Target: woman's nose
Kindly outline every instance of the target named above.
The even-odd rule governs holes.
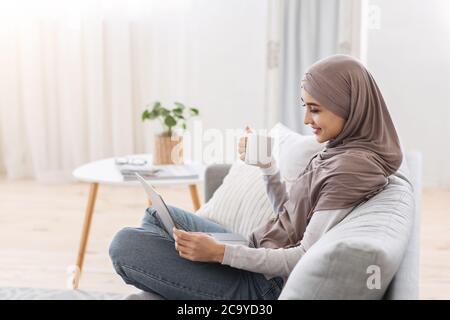
[[[304,123],[306,125],[314,123],[312,122],[312,118],[310,112],[308,111],[305,112]]]

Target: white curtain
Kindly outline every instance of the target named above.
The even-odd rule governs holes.
[[[310,127],[303,125],[304,112],[300,100],[300,86],[302,77],[307,68],[316,61],[333,54],[340,53],[350,54],[358,57],[360,26],[357,22],[360,20],[359,0],[283,0],[282,31],[280,37],[281,47],[280,86],[279,101],[281,114],[279,119],[292,129],[305,134],[311,133]]]
[[[131,0],[31,0],[0,1],[0,170],[10,178],[33,177],[40,181],[54,181],[68,178],[75,167],[85,162],[115,155],[143,152],[152,144],[153,131],[158,129],[140,122],[140,115],[145,105],[156,100],[172,103],[174,97],[184,101],[186,78],[183,59],[185,47],[184,20],[190,9],[190,0],[145,1]]]

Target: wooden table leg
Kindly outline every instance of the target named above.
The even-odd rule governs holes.
[[[80,242],[75,270],[73,270],[74,274],[72,276],[72,288],[77,290],[79,283],[83,266],[86,249],[92,220],[96,199],[99,183],[91,183],[88,201],[86,209]]]
[[[194,208],[194,211],[197,211],[200,207],[200,200],[198,194],[197,186],[196,184],[192,184],[190,185],[189,186],[190,192]]]

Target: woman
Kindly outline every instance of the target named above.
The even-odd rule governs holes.
[[[190,232],[174,229],[175,241],[169,238],[152,208],[147,209],[141,228],[127,228],[120,231],[111,243],[110,254],[115,268],[125,282],[143,290],[156,293],[168,299],[277,299],[287,278],[299,260],[322,235],[340,221],[356,206],[381,191],[388,182],[388,177],[398,169],[402,161],[402,155],[397,134],[381,94],[372,76],[360,62],[348,56],[337,55],[316,62],[306,73],[302,82],[302,100],[306,109],[304,123],[311,126],[318,141],[327,143],[325,148],[313,157],[288,194],[274,161],[267,167],[261,167],[268,195],[278,216],[252,232],[250,237],[251,247],[219,243],[205,232],[230,232],[222,226],[174,207],[170,207],[177,225]],[[245,151],[245,139],[241,138],[239,146],[241,160]]]

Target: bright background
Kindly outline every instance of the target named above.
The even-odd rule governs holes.
[[[450,33],[450,5],[444,0],[421,1],[417,0],[319,1],[221,0],[79,1],[72,0],[0,1],[0,170],[9,178],[32,177],[40,181],[68,180],[73,168],[85,162],[111,156],[140,152],[153,152],[153,134],[160,129],[155,123],[141,123],[138,117],[146,105],[158,100],[167,105],[177,100],[200,109],[203,129],[239,129],[248,123],[257,128],[271,128],[278,120],[301,132],[310,133],[303,127],[301,110],[297,110],[298,82],[305,68],[318,59],[333,53],[348,53],[361,59],[373,73],[384,95],[406,149],[422,151],[424,158],[424,185],[429,186],[450,187],[450,163],[446,160],[448,156],[446,120],[450,117],[450,44],[447,40]]]

